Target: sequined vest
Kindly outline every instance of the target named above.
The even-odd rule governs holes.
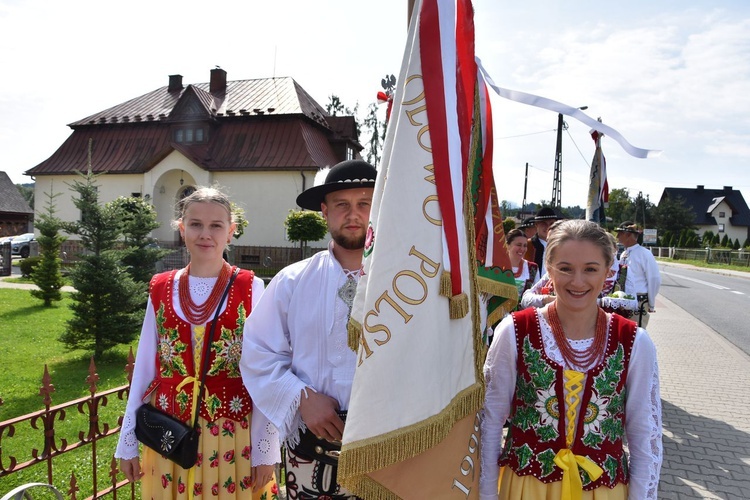
[[[503,451],[498,461],[499,466],[508,466],[519,476],[532,475],[544,483],[562,480],[562,470],[553,462],[557,452],[566,447],[566,433],[563,367],[546,355],[536,309],[529,308],[513,314],[517,345],[517,380],[510,417],[510,426]],[[571,449],[574,454],[586,456],[605,471],[596,481],[592,481],[583,469],[579,469],[584,489],[589,490],[602,486],[614,487],[617,483],[628,483],[627,457],[623,449],[626,394],[625,385],[637,324],[618,315],[612,315],[604,358],[601,362],[587,372],[579,406],[574,438]]]
[[[146,396],[155,391],[154,405],[186,422],[190,421],[195,380],[200,377],[201,366],[194,366],[191,325],[176,314],[173,305],[175,270],[158,274],[153,277],[150,284],[150,296],[156,316],[157,351],[156,356],[156,377],[146,391]],[[210,423],[224,416],[237,421],[252,411],[252,401],[242,382],[239,364],[243,339],[243,329],[246,317],[251,312],[253,271],[240,270],[225,300],[227,306],[219,317],[210,347],[210,362],[206,378],[204,397],[200,415]],[[214,314],[205,326],[205,337],[201,359],[204,359]],[[188,378],[187,383],[178,388]]]

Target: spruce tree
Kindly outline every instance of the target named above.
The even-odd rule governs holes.
[[[135,282],[119,261],[114,248],[121,234],[121,224],[116,210],[111,206],[99,205],[96,178],[90,171],[87,175],[79,174],[83,178],[74,182],[70,188],[79,195],[72,200],[81,213],[80,221],[62,224],[65,230],[80,237],[84,250],[70,276],[73,285],[76,290],[72,295],[73,303],[71,307],[74,316],[67,322],[67,329],[59,339],[70,349],[83,349],[94,352],[95,357],[100,357],[102,353],[119,344],[131,342],[137,336],[143,316],[142,304],[146,301],[147,284]]]
[[[125,248],[117,251],[118,256],[134,280],[138,282],[148,283],[155,272],[156,262],[169,252],[169,250],[160,249],[150,237],[150,233],[159,226],[155,209],[151,204],[141,198],[129,197],[120,197],[106,205],[117,214],[124,239]]]
[[[62,193],[44,193],[47,198],[45,205],[45,211],[39,214],[34,226],[39,230],[40,234],[37,239],[40,251],[40,260],[30,276],[39,290],[31,290],[32,296],[43,301],[45,307],[50,307],[53,301],[58,301],[62,299],[61,289],[64,284],[61,269],[60,248],[66,238],[59,233],[62,223],[56,215],[56,207],[53,201]]]

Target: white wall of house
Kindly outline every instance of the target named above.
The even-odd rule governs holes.
[[[229,195],[230,199],[245,210],[245,217],[249,223],[242,237],[232,243],[236,245],[249,246],[296,246],[287,240],[284,223],[290,209],[298,209],[295,199],[302,190],[313,185],[314,172],[305,173],[305,180],[299,171],[253,172],[208,172],[194,164],[179,152],[174,151],[150,171],[143,174],[105,174],[98,177],[99,201],[106,204],[120,196],[130,196],[137,192],[154,205],[160,225],[151,235],[161,242],[169,243],[179,241],[178,232],[171,227],[171,223],[176,217],[175,206],[184,190],[192,186],[210,186],[216,184]],[[75,175],[61,176],[38,176],[35,181],[35,198],[37,202],[37,213],[45,206],[47,198],[44,193],[62,193],[55,200],[57,216],[66,221],[77,221],[80,215],[72,200],[75,194],[68,185],[83,178]],[[325,246],[325,240],[314,246]]]
[[[299,209],[295,202],[297,195],[302,192],[303,180],[300,171],[284,171],[282,172],[260,172],[249,174],[238,172],[219,172],[215,174],[214,179],[230,197],[236,203],[245,210],[245,217],[248,222],[244,235],[233,243],[238,245],[261,246],[294,246],[298,244],[287,241],[284,223],[290,211]],[[313,174],[309,172],[305,177],[304,184],[307,189],[312,186]],[[320,241],[320,247],[325,244]]]
[[[714,218],[716,224],[700,226],[697,232],[702,236],[707,231],[711,231],[715,234],[719,234],[720,238],[723,239],[725,233],[731,241],[739,240],[741,246],[747,237],[747,227],[743,226],[736,227],[731,225],[730,220],[732,213],[731,207],[724,201],[723,201],[713,209],[710,215]],[[723,226],[723,231],[720,231],[721,226]]]

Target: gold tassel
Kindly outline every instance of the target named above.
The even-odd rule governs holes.
[[[362,333],[362,325],[358,322],[352,318],[350,318],[347,327],[348,338],[347,342],[350,349],[354,352],[358,352],[361,337]]]
[[[443,271],[440,277],[440,286],[439,293],[441,296],[450,298],[452,295],[452,290],[451,277],[449,272]]]
[[[450,319],[460,319],[466,316],[469,312],[469,299],[467,293],[463,293],[449,298],[449,303]]]

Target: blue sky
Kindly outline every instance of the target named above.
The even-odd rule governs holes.
[[[282,76],[292,76],[323,106],[334,93],[350,106],[358,102],[362,113],[375,98],[382,76],[399,73],[406,34],[406,0],[355,1],[347,0],[278,0],[271,2],[216,0],[210,4],[190,0],[149,2],[138,0],[118,4],[89,0],[0,0],[0,64],[4,69],[0,85],[0,170],[6,171],[14,182],[29,182],[23,172],[49,157],[71,133],[66,124],[167,84],[169,74],[183,74],[185,84],[206,82],[216,64],[227,70],[229,80]],[[632,196],[641,191],[657,203],[664,187],[733,186],[750,199],[750,1],[633,0],[628,2],[475,0],[476,52],[498,85],[547,97],[574,106],[588,106],[587,114],[615,128],[636,146],[664,150],[660,157],[646,160],[629,157],[613,140],[604,139],[611,188],[628,188]],[[551,200],[557,114],[493,97],[495,130],[495,170],[500,198],[519,204],[523,197],[525,163],[530,163],[527,201]],[[563,136],[562,205],[584,205],[593,146],[588,127],[570,118]]]

